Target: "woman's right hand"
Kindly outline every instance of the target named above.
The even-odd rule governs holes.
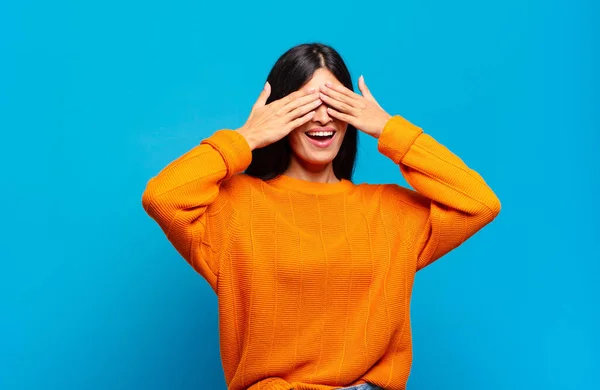
[[[300,90],[293,92],[281,99],[272,102],[267,105],[265,104],[270,94],[271,88],[270,84],[267,82],[257,101],[253,106],[251,113],[245,124],[237,130],[240,134],[244,136],[249,145],[252,150],[263,147],[276,142],[288,135],[291,131],[309,121],[315,114],[314,110],[322,104],[322,102],[317,91],[313,88],[306,90]]]

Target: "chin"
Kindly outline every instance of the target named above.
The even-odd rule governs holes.
[[[333,162],[333,161],[336,156],[329,156],[325,157],[319,156],[310,156],[300,155],[302,156],[298,156],[304,163],[312,165],[327,165]]]
[[[333,145],[329,148],[320,150],[309,144],[305,143],[304,147],[300,148],[300,150],[296,150],[296,155],[300,158],[307,163],[315,165],[326,165],[330,163],[334,160],[338,153],[341,145]]]

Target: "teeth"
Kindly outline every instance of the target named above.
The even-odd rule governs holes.
[[[306,134],[308,134],[315,136],[331,136],[335,133],[332,131],[324,131],[320,132],[309,132]]]

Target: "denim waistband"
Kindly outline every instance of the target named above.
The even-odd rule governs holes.
[[[353,386],[347,387],[339,388],[336,390],[384,390],[383,388],[373,384],[369,383],[363,383],[365,384],[361,384]]]

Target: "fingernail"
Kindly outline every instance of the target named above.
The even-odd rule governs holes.
[[[326,96],[322,93],[319,94],[320,98],[324,98]]]
[[[327,82],[324,84],[328,87],[331,87],[332,85],[332,83],[328,81],[329,82]]]
[[[265,91],[266,90],[268,86],[269,82],[268,84],[268,81],[267,81],[264,86]]]
[[[317,90],[315,88],[311,88],[307,91],[310,93],[313,93]]]

